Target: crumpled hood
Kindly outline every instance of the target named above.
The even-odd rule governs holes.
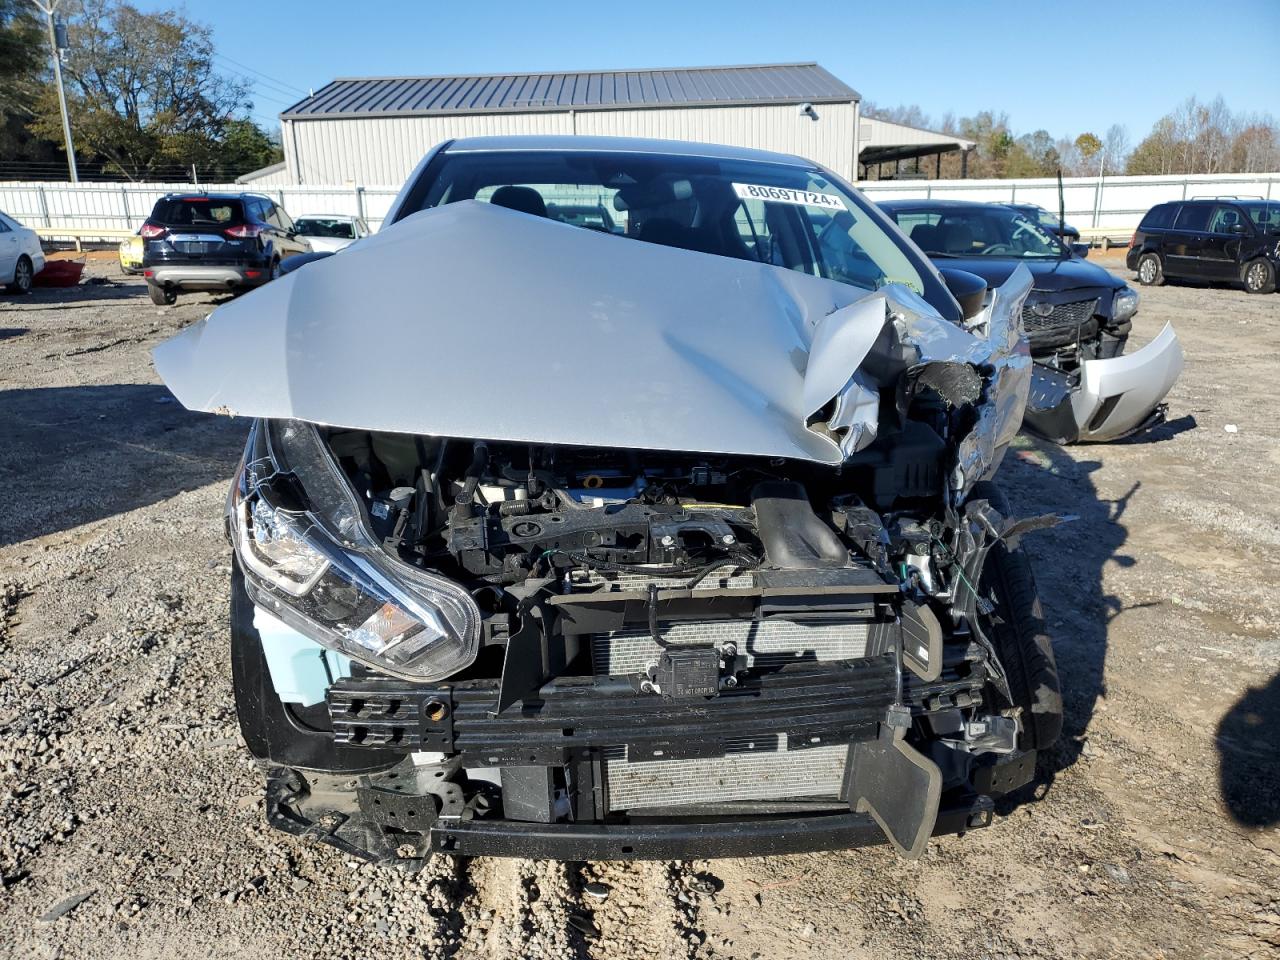
[[[154,350],[156,370],[180,401],[190,409],[266,418],[290,418],[356,429],[514,441],[783,457],[837,464],[875,438],[879,394],[855,373],[892,315],[926,361],[969,350],[980,363],[983,343],[945,320],[911,291],[894,286],[875,293],[785,269],[634,241],[468,200],[415,214],[331,258],[312,263],[220,308]]]

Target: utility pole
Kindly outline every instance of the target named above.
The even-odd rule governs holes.
[[[46,16],[54,72],[58,93],[68,166],[71,182],[78,182],[78,175],[61,70],[61,49],[66,47],[65,38],[61,48],[55,28],[54,14],[59,0],[47,0],[47,4],[38,0],[31,1]]]

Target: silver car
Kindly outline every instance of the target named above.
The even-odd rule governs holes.
[[[992,822],[995,798],[1026,783],[1062,725],[1057,673],[1019,535],[1046,520],[1016,521],[991,477],[1021,422],[1032,366],[1019,318],[1031,277],[1021,270],[999,288],[934,268],[885,216],[835,174],[801,158],[712,145],[588,137],[457,140],[430,152],[402,190],[378,234],[218,309],[154,351],[157,370],[186,407],[253,418],[242,467],[230,491],[232,662],[241,729],[250,751],[267,766],[269,822],[377,862],[415,862],[433,853],[598,859],[710,857],[849,847],[886,840],[916,858],[934,833],[965,831]],[[551,210],[606,207],[611,227],[557,220]]]

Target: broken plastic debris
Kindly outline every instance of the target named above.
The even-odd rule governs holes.
[[[1233,434],[1238,433],[1238,426],[1235,424],[1226,424],[1224,427],[1225,432]]]

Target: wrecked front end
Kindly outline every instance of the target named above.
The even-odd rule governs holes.
[[[311,266],[253,295],[291,301],[277,329],[237,312],[190,330],[156,352],[157,367],[186,405],[257,416],[227,511],[236,555],[232,592],[233,665],[239,716],[247,746],[268,768],[268,815],[273,825],[373,860],[414,863],[432,853],[593,859],[713,857],[852,847],[885,840],[918,857],[930,836],[988,825],[996,798],[1033,778],[1036,750],[1053,741],[1061,713],[1055,673],[1027,670],[1027,640],[1040,632],[1031,582],[1010,590],[1019,533],[990,477],[1020,424],[1031,364],[1017,318],[1031,278],[1020,272],[964,330],[941,319],[922,299],[894,286],[867,295],[763,265],[746,265],[583,233],[553,237],[607,277],[613,302],[631,315],[617,355],[595,352],[619,398],[583,384],[593,373],[539,365],[538,346],[609,312],[591,290],[547,290],[553,302],[516,350],[522,365],[474,363],[469,394],[414,395],[424,381],[360,383],[369,413],[298,380],[297,356],[340,366],[322,349],[343,311],[319,311],[325,274]],[[212,366],[242,321],[268,352],[294,343],[287,381],[236,392]],[[430,219],[448,218],[452,238],[505,212],[444,210],[425,216],[419,241],[431,240]],[[469,329],[504,323],[503,291],[488,289]],[[357,271],[379,238],[321,266]],[[408,326],[386,363],[425,346]],[[654,289],[647,261],[656,257],[675,292]],[[683,311],[721,297],[694,332]],[[436,329],[433,356],[461,361]],[[559,229],[527,220],[503,222],[514,231]],[[733,331],[761,350],[722,348]],[[492,424],[488,432],[465,428],[472,416]],[[576,349],[561,339],[552,358]]]

